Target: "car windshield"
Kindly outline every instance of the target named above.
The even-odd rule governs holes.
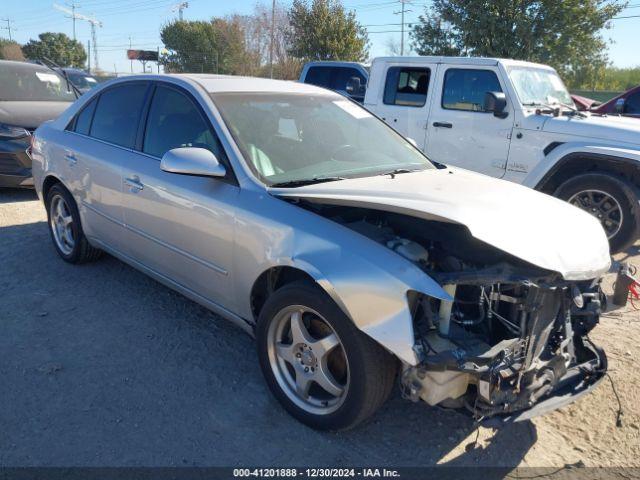
[[[529,67],[514,66],[508,68],[508,73],[520,100],[523,105],[547,105],[562,104],[573,106],[573,102],[564,84],[558,75],[554,70],[548,69]]]
[[[433,164],[415,147],[385,124],[355,103],[335,94],[262,93],[219,93],[211,95],[235,140],[253,171],[268,185],[309,182],[376,175],[388,172],[399,172],[435,168]]]
[[[70,81],[78,88],[82,90],[84,89],[87,90],[92,88],[97,85],[97,80],[93,77],[86,74],[73,72],[67,72],[67,75]]]
[[[77,98],[74,93],[68,89],[65,79],[52,70],[30,64],[10,63],[0,62],[0,101],[73,101]]]

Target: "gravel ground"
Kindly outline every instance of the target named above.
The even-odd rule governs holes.
[[[480,427],[478,444],[472,444],[478,430],[466,416],[401,400],[397,391],[372,421],[356,430],[338,434],[314,432],[290,418],[269,394],[260,373],[252,339],[236,327],[111,257],[83,266],[70,266],[57,257],[47,231],[44,210],[32,191],[0,190],[0,441],[0,466],[108,466],[361,465],[418,466],[435,464],[505,466],[640,466],[640,407],[637,398],[640,382],[635,360],[640,352],[640,325],[638,312],[630,309],[608,313],[591,335],[606,350],[610,360],[610,371],[623,407],[622,427],[616,427],[617,402],[610,383],[604,381],[593,394],[568,407],[542,418],[496,430]],[[640,265],[637,246],[623,258]]]

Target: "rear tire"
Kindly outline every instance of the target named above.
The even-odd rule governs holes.
[[[318,287],[308,282],[295,282],[278,289],[267,300],[260,313],[256,330],[258,355],[262,371],[268,386],[273,394],[287,411],[296,419],[314,429],[335,431],[349,429],[361,423],[374,414],[388,398],[394,383],[397,366],[395,358],[373,340],[357,329],[337,305]],[[327,382],[323,376],[323,364],[328,370],[331,381]],[[322,344],[331,345],[326,354]],[[295,329],[298,333],[294,334],[294,323],[302,326]],[[329,386],[328,391],[322,385]]]
[[[607,173],[589,173],[570,178],[566,181],[554,192],[554,196],[569,202],[593,215],[600,220],[609,240],[611,254],[617,253],[625,250],[637,240],[640,224],[640,206],[633,186],[623,179]]]
[[[102,256],[102,251],[90,245],[83,231],[77,206],[73,196],[59,183],[52,186],[48,192],[45,203],[47,213],[49,229],[55,249],[62,259],[70,263],[77,264],[84,263],[96,260]]]

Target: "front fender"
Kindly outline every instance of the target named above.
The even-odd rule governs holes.
[[[432,279],[405,259],[389,250],[389,258],[373,263],[366,258],[352,253],[346,255],[343,249],[337,247],[330,250],[304,250],[296,253],[292,259],[292,265],[310,274],[353,322],[357,327],[397,356],[404,362],[414,365],[418,362],[413,350],[414,340],[413,322],[406,294],[411,290],[420,292],[439,299],[451,300],[450,296]]]
[[[382,245],[339,224],[269,195],[254,195],[245,191],[240,200],[236,225],[235,280],[235,290],[238,294],[239,315],[251,319],[252,313],[249,293],[256,280],[265,272],[275,267],[293,267],[310,275],[336,303],[358,328],[389,350],[404,362],[415,365],[413,326],[407,295],[412,290],[440,299],[452,299],[438,283],[409,261]]]
[[[559,169],[565,159],[580,155],[599,157],[610,160],[618,160],[622,162],[631,162],[635,164],[640,168],[640,150],[632,147],[623,147],[608,143],[580,142],[566,142],[558,146],[546,155],[527,176],[523,182],[524,185],[532,188],[536,188],[541,185],[548,179]]]

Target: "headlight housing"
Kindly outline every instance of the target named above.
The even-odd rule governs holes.
[[[24,138],[30,136],[30,132],[22,127],[13,126],[1,123],[0,124],[0,138],[5,139],[17,139]]]

